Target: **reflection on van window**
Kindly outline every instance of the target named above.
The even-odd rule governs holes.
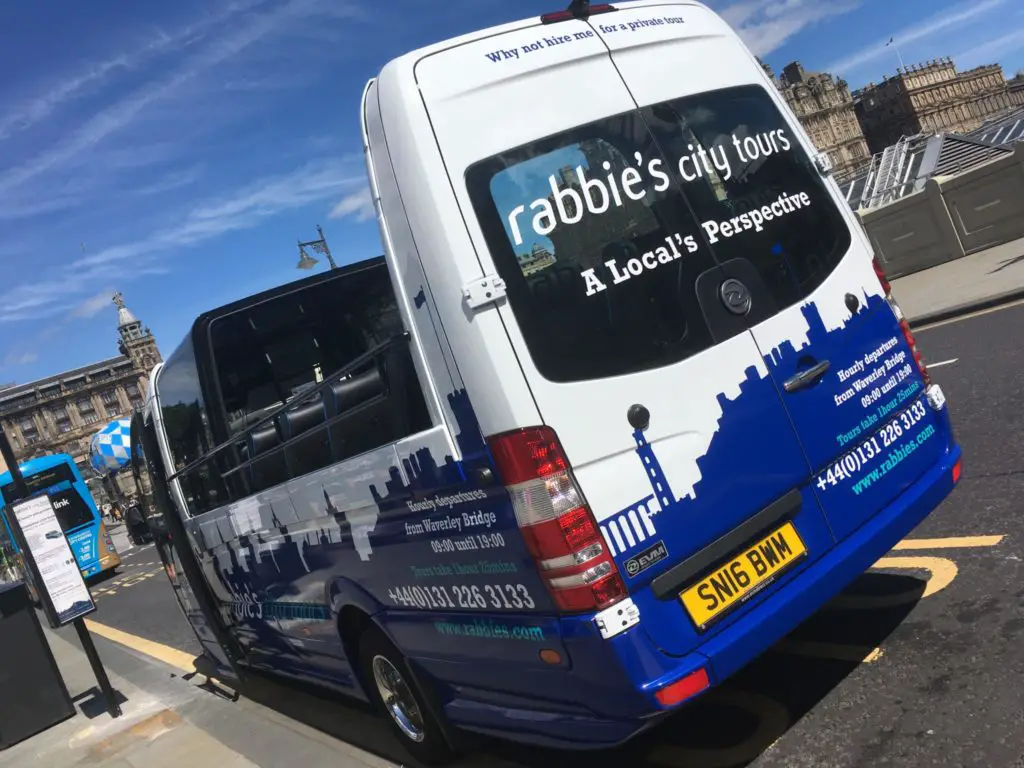
[[[506,282],[510,303],[539,372],[551,381],[572,381],[619,375],[675,363],[704,349],[713,343],[694,293],[697,276],[715,265],[709,250],[699,248],[700,229],[666,174],[667,167],[638,113],[628,113],[580,127],[488,159],[470,169],[466,176],[472,199],[500,273]]]
[[[767,92],[761,86],[743,86],[688,97],[597,121],[484,160],[467,170],[467,185],[489,248],[508,289],[510,303],[538,371],[552,381],[571,381],[625,374],[678,362],[710,345],[711,336],[697,300],[696,280],[703,272],[739,258],[755,267],[779,310],[806,298],[834,269],[850,245],[851,236],[824,183]],[[766,301],[756,323],[773,310]]]
[[[165,363],[159,374],[162,415],[173,462],[173,471],[178,472],[197,460],[214,446],[210,430],[206,407],[203,400],[191,338],[187,337],[178,349]],[[197,514],[218,505],[225,497],[225,490],[220,475],[207,465],[181,478],[181,487],[191,514]]]
[[[699,94],[642,110],[653,135],[667,156],[676,160],[671,171],[702,224],[702,230],[721,264],[738,257],[752,262],[771,291],[780,310],[804,299],[828,277],[850,246],[851,236],[821,177],[791,131],[767,91],[756,85]]]

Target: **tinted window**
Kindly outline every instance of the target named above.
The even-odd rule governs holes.
[[[491,254],[507,286],[510,304],[538,371],[549,380],[564,382],[626,374],[678,362],[726,336],[717,323],[710,328],[698,299],[697,277],[738,258],[754,266],[778,308],[804,298],[828,276],[850,244],[850,235],[823,182],[764,88],[752,86],[706,93],[598,121],[494,156],[471,167],[466,174],[469,192]],[[701,288],[707,311],[716,299]]]
[[[173,461],[172,474],[178,472],[194,462],[214,446],[208,423],[206,409],[200,387],[191,338],[187,338],[165,364],[158,376],[158,389],[163,420]],[[225,494],[221,478],[210,465],[205,465],[179,479],[190,510],[194,514],[214,508],[224,503]]]
[[[703,233],[721,264],[737,258],[751,261],[781,309],[804,299],[827,278],[850,246],[851,236],[822,179],[767,92],[759,86],[745,86],[691,96],[642,110],[652,133],[667,157],[675,158],[671,172],[702,224]]]
[[[76,481],[75,475],[69,466],[61,464],[56,466],[39,471],[24,477],[25,483],[31,495],[40,490],[46,490],[57,487],[62,488],[67,488]],[[14,488],[13,481],[0,486],[0,492],[6,500],[13,496]]]
[[[675,363],[708,347],[713,342],[695,295],[696,278],[715,264],[708,250],[700,244],[700,229],[666,172],[668,166],[637,113],[628,113],[583,126],[497,155],[468,169],[468,187],[489,248],[506,285],[511,306],[539,372],[551,381],[570,381],[618,375]]]
[[[64,463],[26,475],[24,479],[30,495],[34,495],[45,492],[50,496],[59,524],[64,532],[94,522],[95,516],[91,506],[71,484],[79,481],[70,467]],[[0,486],[0,492],[5,500],[15,497],[13,481]]]
[[[265,301],[217,320],[211,326],[211,340],[217,375],[230,432],[237,433],[273,409],[301,394],[360,355],[404,330],[386,267],[382,265],[356,272]]]

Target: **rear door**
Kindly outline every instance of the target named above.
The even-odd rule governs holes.
[[[792,574],[825,552],[834,543],[812,493],[789,492],[806,484],[810,469],[743,313],[731,312],[722,296],[726,277],[706,243],[667,162],[595,31],[582,21],[519,29],[426,57],[415,67],[424,101],[484,274],[498,272],[507,283],[508,300],[496,308],[509,335],[492,343],[512,343],[543,419],[557,433],[653,637],[666,651],[684,653],[742,613],[741,586],[724,574],[712,603],[721,609],[712,617],[696,608],[689,617],[677,594],[718,566],[734,549],[793,521]],[[684,577],[659,582],[658,594],[643,588],[770,506],[767,531],[756,525]],[[753,598],[759,601],[783,580],[778,579]]]
[[[753,58],[718,18],[702,7],[660,3],[593,17],[591,23],[612,52],[613,59],[661,149],[675,164],[675,173],[707,243],[727,274],[756,289],[749,319],[757,346],[774,379],[815,475],[814,486],[836,538],[844,538],[919,477],[945,450],[940,418],[923,402],[924,382],[894,312],[884,297],[864,239],[851,237],[850,212],[812,163],[809,146],[774,88],[768,88]]]

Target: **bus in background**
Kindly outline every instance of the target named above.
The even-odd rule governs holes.
[[[54,454],[29,460],[20,465],[30,496],[48,494],[52,500],[57,518],[83,574],[87,578],[115,569],[122,563],[106,528],[99,510],[79,470],[71,457],[65,454]],[[6,536],[13,542],[6,515],[9,500],[14,498],[13,480],[9,471],[0,475],[0,496]]]

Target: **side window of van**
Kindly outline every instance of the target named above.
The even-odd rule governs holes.
[[[400,342],[379,358],[335,381],[333,375],[358,357],[404,332],[386,266],[382,264],[276,297],[215,320],[210,327],[211,348],[229,434],[247,433],[237,455],[240,475],[250,482],[232,495],[253,493],[427,429],[430,425],[424,398],[414,368],[408,343]],[[295,403],[272,421],[256,427],[262,419],[286,403]],[[316,395],[306,394],[326,381],[331,382]]]
[[[466,175],[468,189],[490,251],[507,288],[510,304],[540,374],[551,381],[568,382],[622,375],[676,363],[711,346],[713,341],[695,294],[696,277],[716,264],[707,249],[698,246],[699,228],[667,174],[667,164],[638,113],[631,112],[591,123],[505,152],[471,166]]]
[[[752,85],[702,93],[643,109],[644,118],[671,163],[673,176],[702,224],[703,233],[721,264],[740,257],[753,263],[780,309],[803,300],[828,277],[851,245],[850,233],[836,208],[821,177],[764,88]]]
[[[162,417],[173,461],[170,473],[174,474],[192,464],[213,447],[213,439],[209,429],[209,421],[201,390],[192,343],[189,337],[166,362],[159,374],[159,388]],[[180,477],[180,483],[190,515],[199,514],[227,503],[227,493],[219,472],[209,465],[204,465]]]

